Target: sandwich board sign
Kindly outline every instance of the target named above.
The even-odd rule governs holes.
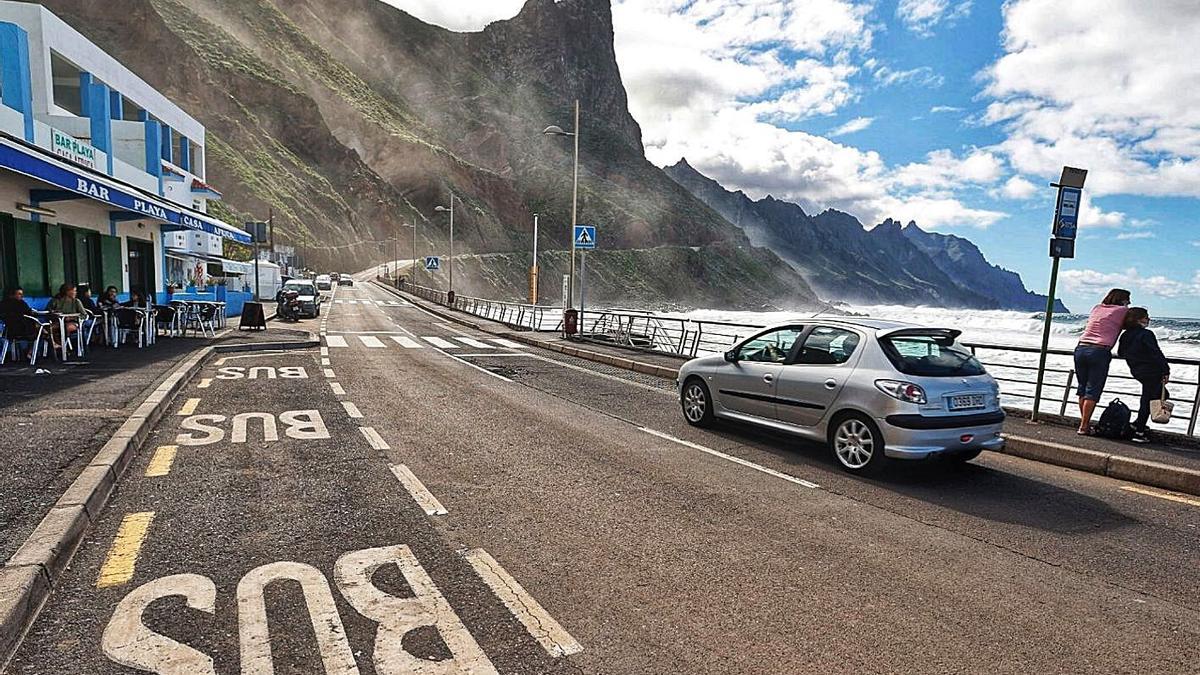
[[[440,270],[440,257],[436,256],[426,256],[424,259],[424,266],[426,270],[432,272]]]
[[[574,249],[588,250],[596,248],[596,227],[589,225],[576,225],[574,228]]]

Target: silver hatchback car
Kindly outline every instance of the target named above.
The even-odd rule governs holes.
[[[956,341],[961,331],[880,320],[842,318],[795,322],[771,327],[743,341],[724,354],[693,359],[680,368],[678,384],[682,410],[689,424],[704,427],[719,417],[788,432],[827,443],[840,466],[853,473],[877,471],[888,459],[921,459],[940,456],[961,462],[976,458],[984,449],[997,450],[1005,445],[1001,433],[1005,415],[1000,406],[999,386],[967,348]]]

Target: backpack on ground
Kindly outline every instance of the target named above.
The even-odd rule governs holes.
[[[1095,435],[1106,438],[1124,440],[1133,437],[1133,429],[1130,422],[1132,416],[1130,408],[1119,399],[1113,399],[1101,416],[1095,428]]]

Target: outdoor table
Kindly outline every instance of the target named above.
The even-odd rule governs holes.
[[[76,348],[77,356],[82,358],[83,354],[82,335],[82,322],[79,320],[81,315],[77,314],[62,314],[46,311],[35,311],[35,313],[50,320],[46,325],[53,321],[57,322],[59,330],[58,335],[61,345],[61,355],[62,361],[66,361],[69,357],[67,345],[67,339],[66,326],[68,319],[74,319],[78,326],[79,333],[76,338]]]

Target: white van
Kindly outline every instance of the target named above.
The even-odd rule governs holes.
[[[326,274],[321,274],[316,277],[316,283],[317,289],[323,291],[332,289],[332,281],[330,275]]]

